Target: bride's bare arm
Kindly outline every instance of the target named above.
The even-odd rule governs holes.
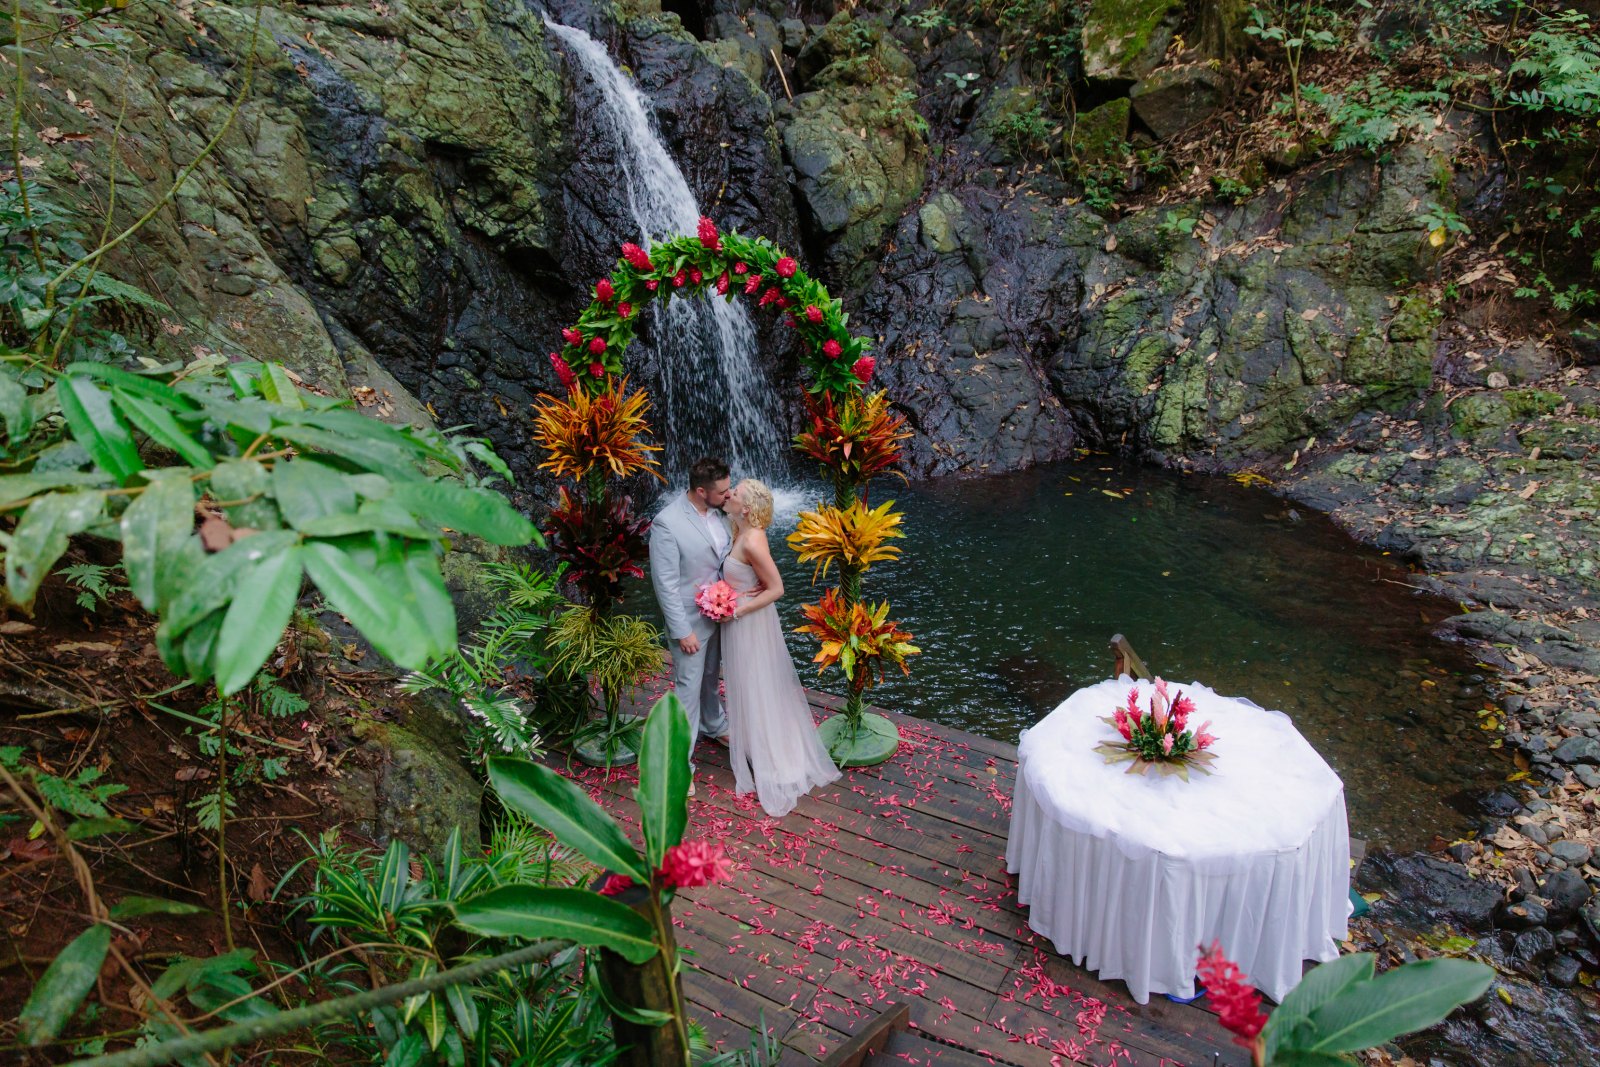
[[[741,598],[737,607],[735,617],[741,617],[777,601],[783,596],[784,590],[783,582],[771,555],[765,530],[753,529],[747,534],[744,547],[747,561],[754,571],[761,587],[760,591],[751,596]]]

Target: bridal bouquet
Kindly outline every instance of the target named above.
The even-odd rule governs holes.
[[[1168,683],[1157,677],[1149,694],[1149,710],[1140,706],[1140,685],[1136,682],[1129,692],[1126,705],[1102,720],[1116,728],[1122,740],[1103,742],[1094,749],[1106,757],[1107,762],[1130,761],[1128,773],[1145,774],[1153,767],[1166,775],[1177,774],[1186,781],[1191,768],[1209,773],[1215,754],[1207,750],[1217,739],[1208,732],[1209,720],[1194,730],[1188,727],[1189,716],[1194,712],[1194,702],[1180,691],[1170,698]]]
[[[696,594],[695,601],[702,614],[708,618],[719,622],[733,617],[738,601],[738,594],[726,581],[720,580],[701,586]]]

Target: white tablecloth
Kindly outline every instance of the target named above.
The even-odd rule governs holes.
[[[1029,907],[1029,926],[1053,941],[1057,951],[1107,978],[1121,978],[1140,1004],[1153,992],[1192,997],[1199,947],[1216,940],[1262,991],[1278,1001],[1300,980],[1303,959],[1325,961],[1338,956],[1336,942],[1347,937],[1349,843],[1342,782],[1282,713],[1221,696],[1195,682],[1179,687],[1196,702],[1192,727],[1210,719],[1217,757],[1210,775],[1191,771],[1190,779],[1126,773],[1128,763],[1108,764],[1094,746],[1118,737],[1103,719],[1125,703],[1131,683],[1126,677],[1078,691],[1021,737],[1006,865],[1018,878],[1018,900]],[[1142,682],[1141,705],[1146,706],[1150,683]]]

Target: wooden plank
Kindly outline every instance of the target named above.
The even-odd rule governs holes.
[[[867,1059],[884,1048],[892,1033],[904,1030],[909,1023],[909,1010],[905,1004],[889,1004],[872,1022],[855,1033],[845,1045],[835,1050],[826,1062],[825,1067],[862,1067]]]
[[[993,1059],[981,1057],[962,1048],[929,1039],[913,1030],[903,1030],[892,1034],[881,1053],[867,1060],[863,1067],[992,1067]]]

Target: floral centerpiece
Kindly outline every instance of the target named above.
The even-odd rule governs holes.
[[[1208,751],[1217,738],[1208,732],[1209,720],[1194,730],[1189,728],[1188,721],[1194,710],[1194,702],[1180,691],[1170,697],[1168,683],[1157,677],[1150,691],[1148,712],[1140,706],[1140,685],[1136,681],[1128,693],[1126,705],[1104,720],[1116,729],[1122,740],[1103,742],[1094,749],[1106,757],[1107,762],[1129,761],[1128,773],[1144,774],[1153,768],[1165,775],[1177,774],[1186,781],[1191,768],[1209,773],[1216,754]]]
[[[733,617],[737,607],[738,593],[725,581],[720,579],[714,582],[702,585],[696,594],[695,601],[702,615],[714,621],[722,621]]]

